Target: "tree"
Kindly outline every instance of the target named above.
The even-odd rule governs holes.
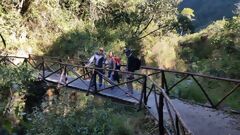
[[[17,12],[21,13],[23,15],[28,9],[32,1],[33,0],[2,0],[2,3],[0,3],[4,8],[6,11],[6,9],[10,10],[14,9],[18,11]]]
[[[153,0],[138,2],[126,1],[118,1],[110,0],[104,3],[100,2],[95,3],[96,8],[96,16],[98,17],[95,21],[96,29],[102,32],[104,31],[111,30],[115,32],[116,36],[121,40],[125,41],[126,45],[135,48],[141,49],[141,40],[151,35],[157,35],[161,34],[166,33],[173,29],[172,24],[176,20],[177,6],[178,2],[175,0]],[[98,36],[101,37],[103,36]]]
[[[194,16],[195,18],[194,11],[194,10],[190,8],[185,8],[181,11],[181,15],[186,16],[188,18],[192,21],[193,19]]]
[[[180,34],[181,35],[187,34],[189,33],[193,33],[194,31],[194,27],[191,20],[187,17],[180,14],[177,18],[178,18],[178,21],[176,25],[176,28]]]
[[[177,30],[180,34],[181,35],[187,34],[189,33],[193,33],[194,31],[194,25],[193,27],[192,21],[194,20],[193,17],[195,17],[194,12],[195,11],[190,8],[184,8],[181,12],[177,17],[177,21],[174,25]]]

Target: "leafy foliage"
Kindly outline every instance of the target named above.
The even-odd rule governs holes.
[[[67,94],[68,96],[72,92],[70,91],[61,92],[61,96],[59,100],[55,99],[54,100],[53,104],[49,104],[46,101],[44,107],[44,112],[39,111],[37,110],[32,114],[27,117],[31,120],[28,122],[32,124],[28,128],[27,134],[57,134],[55,135],[64,134],[80,134],[85,135],[96,134],[103,135],[107,134],[111,135],[129,135],[134,134],[134,131],[140,134],[146,133],[140,127],[139,131],[135,131],[135,126],[138,127],[141,122],[140,120],[143,119],[143,115],[141,112],[137,113],[135,109],[130,107],[113,103],[108,100],[104,101],[95,97],[87,97],[81,93],[77,93],[77,100],[69,100]]]
[[[239,17],[234,17],[233,19],[220,21],[211,26],[207,29],[195,35],[199,37],[195,40],[189,41],[181,43],[182,47],[179,53],[180,55],[185,61],[188,65],[190,71],[200,72],[213,75],[225,77],[235,78],[239,78],[239,70],[235,70],[239,68],[239,40]]]
[[[178,21],[175,25],[175,26],[177,30],[178,32],[179,30],[180,35],[193,33],[194,31],[194,27],[192,23],[191,19],[187,18],[189,17],[183,15],[179,15],[178,17]]]
[[[194,17],[195,17],[194,12],[194,10],[190,8],[184,8],[181,12],[182,15],[188,17],[191,21],[193,16]]]
[[[34,71],[30,69],[24,65],[20,65],[19,67],[15,67],[1,64],[0,67],[0,74],[1,78],[0,83],[0,94],[1,98],[0,99],[1,103],[0,112],[1,119],[0,121],[3,121],[3,127],[5,127],[9,133],[12,133],[17,132],[16,125],[18,125],[23,118],[25,105],[25,96],[27,93],[28,85],[31,81],[35,79],[34,75]]]

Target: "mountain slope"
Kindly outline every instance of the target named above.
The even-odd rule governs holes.
[[[211,22],[224,18],[229,18],[233,16],[233,11],[234,11],[236,7],[235,4],[239,2],[240,2],[240,0],[183,0],[183,1],[179,6],[179,10],[181,10],[186,7],[192,8],[195,12],[195,20],[193,23],[197,30],[198,30],[205,27],[211,23]]]

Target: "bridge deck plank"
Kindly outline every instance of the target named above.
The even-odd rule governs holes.
[[[116,100],[121,100],[125,102],[128,102],[134,104],[138,104],[138,100],[140,99],[140,92],[136,91],[135,90],[132,96],[134,97],[132,97],[128,96],[125,92],[126,90],[127,93],[127,88],[125,86],[121,86],[121,89],[117,87],[115,87],[112,89],[107,89],[98,93],[99,95],[108,97],[118,99]],[[81,91],[86,92],[88,91],[89,83],[90,85],[90,80],[81,80],[79,79],[69,84],[68,87],[69,87],[80,90]],[[60,76],[59,74],[54,74],[46,78],[47,81],[54,83],[58,83]],[[73,79],[74,78],[68,77],[68,82],[71,82]],[[49,75],[51,73],[49,72],[45,72],[45,76]],[[108,87],[105,85],[103,85],[101,88]],[[125,91],[120,90],[122,89],[125,90]],[[63,82],[62,83],[63,85]]]

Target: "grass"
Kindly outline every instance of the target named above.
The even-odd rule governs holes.
[[[195,81],[190,77],[189,77],[183,81],[174,88],[171,91],[171,95],[188,100],[199,103],[206,104],[210,105],[206,97],[203,93],[202,91]],[[235,87],[236,84],[230,82],[215,80],[208,79],[206,78],[196,77],[196,78],[200,83],[214,104],[217,104],[225,95],[229,93],[231,89]],[[239,100],[240,98],[240,94],[239,90],[240,88],[238,88],[235,92],[228,97],[224,101],[220,106],[220,108],[230,109],[239,110],[240,108]],[[171,86],[179,80],[182,78],[178,75],[170,74],[171,73],[167,74],[168,85]]]

